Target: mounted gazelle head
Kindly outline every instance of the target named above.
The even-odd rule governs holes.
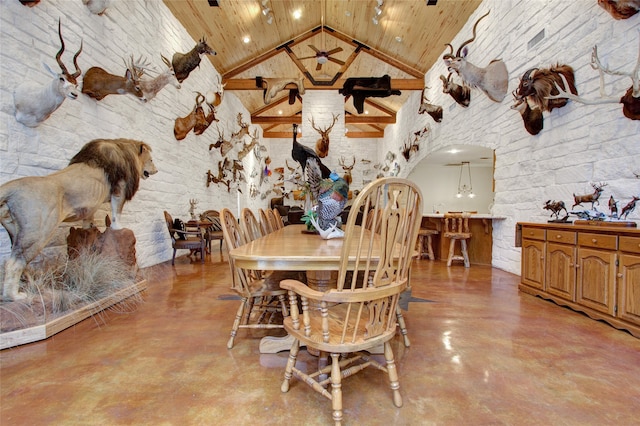
[[[313,129],[317,131],[320,134],[321,138],[317,140],[315,148],[316,153],[321,159],[327,156],[329,149],[329,144],[330,142],[329,135],[338,118],[340,114],[336,115],[332,113],[332,123],[327,127],[323,129],[315,126],[313,116],[310,121]]]
[[[69,72],[61,59],[65,46],[61,31],[61,25],[59,20],[58,30],[61,46],[55,57],[62,72],[55,73],[47,64],[43,64],[45,68],[55,78],[46,86],[41,86],[29,81],[23,83],[15,89],[14,94],[15,115],[17,121],[28,127],[35,127],[48,118],[63,102],[65,98],[76,99],[79,94],[77,86],[77,78],[82,74],[76,60],[82,51],[82,41],[79,49],[72,58],[75,69],[74,74]]]
[[[470,88],[465,85],[459,85],[451,80],[452,73],[450,72],[447,77],[440,75],[440,79],[442,80],[443,84],[443,93],[449,94],[458,104],[465,108],[469,106],[470,102]]]
[[[508,88],[508,72],[503,61],[498,59],[493,59],[485,68],[481,68],[471,63],[467,62],[466,57],[468,53],[467,45],[474,41],[476,36],[476,29],[479,22],[489,14],[489,10],[485,15],[481,16],[475,23],[473,27],[473,36],[462,44],[458,49],[455,55],[453,53],[453,46],[447,42],[446,46],[450,47],[450,52],[443,55],[444,62],[450,72],[455,71],[462,79],[467,86],[480,88],[493,102],[501,102],[507,94]]]
[[[431,104],[429,100],[426,96],[426,91],[430,87],[425,86],[422,93],[422,101],[418,113],[421,114],[427,113],[438,123],[442,121],[443,111],[442,107],[437,105]]]

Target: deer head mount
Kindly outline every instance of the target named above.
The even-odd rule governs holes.
[[[78,98],[77,78],[82,74],[76,60],[82,51],[82,41],[79,49],[72,58],[75,69],[74,73],[69,72],[61,59],[65,46],[61,31],[61,25],[59,20],[58,30],[61,46],[55,57],[62,72],[55,73],[47,64],[43,64],[46,70],[55,77],[48,85],[42,86],[30,81],[24,82],[15,89],[14,94],[15,117],[17,121],[28,127],[35,127],[45,120],[56,110],[60,107],[66,98],[74,99]]]
[[[464,42],[458,49],[455,55],[453,53],[453,47],[450,43],[445,44],[450,48],[450,52],[442,56],[445,64],[450,72],[455,71],[462,79],[466,86],[480,88],[493,102],[501,102],[507,94],[508,88],[508,72],[503,61],[499,59],[492,60],[485,68],[481,68],[467,61],[466,59],[468,52],[467,46],[476,39],[476,30],[478,23],[491,12],[488,12],[476,21],[473,27],[473,34],[472,38]]]
[[[443,84],[443,93],[449,94],[456,102],[463,107],[468,107],[470,103],[470,99],[471,95],[469,87],[464,85],[459,85],[451,80],[452,73],[450,72],[447,77],[440,75],[440,79],[442,80]]]
[[[352,171],[355,165],[356,161],[355,155],[354,157],[353,155],[352,163],[349,165],[346,164],[346,160],[343,156],[339,161],[339,164],[342,168],[345,173],[344,172],[343,179],[350,185],[352,182]]]
[[[443,111],[442,107],[437,105],[431,104],[425,93],[430,87],[424,87],[422,94],[422,101],[418,111],[419,114],[424,114],[425,112],[431,116],[437,123],[441,123],[443,115]]]
[[[163,62],[167,67],[163,72],[159,74],[154,78],[149,80],[145,79],[139,79],[139,85],[143,93],[144,98],[149,101],[155,97],[159,91],[169,84],[173,85],[176,89],[180,89],[181,85],[176,78],[171,62],[161,54],[161,58]],[[147,67],[136,65],[139,67],[145,72],[149,71]]]
[[[316,141],[315,150],[316,154],[321,158],[327,157],[329,150],[329,146],[330,142],[329,135],[332,129],[340,115],[341,114],[332,114],[332,123],[327,127],[323,129],[315,126],[313,116],[310,121],[313,129],[317,131],[320,134],[321,138]]]
[[[640,120],[640,30],[639,33],[639,47],[638,58],[634,69],[629,72],[617,71],[612,71],[607,67],[603,65],[598,57],[597,46],[594,46],[591,58],[591,67],[599,71],[600,85],[600,98],[594,99],[587,99],[583,97],[577,96],[577,93],[566,93],[566,87],[571,87],[571,81],[567,81],[562,75],[562,87],[555,81],[555,88],[558,93],[547,97],[552,100],[565,98],[587,105],[614,103],[623,103],[623,115],[628,118],[634,120]],[[604,74],[626,76],[632,79],[632,84],[621,98],[609,96],[605,95],[604,80]]]
[[[209,47],[204,36],[202,38],[189,52],[185,53],[175,52],[172,58],[172,64],[175,71],[176,77],[181,84],[195,68],[199,66],[201,59],[200,55],[204,54],[213,55],[217,54],[214,50]]]
[[[215,148],[219,148],[222,157],[225,157],[227,153],[233,149],[233,144],[231,141],[225,140],[224,135],[224,131],[218,127],[216,123],[216,129],[218,132],[218,138],[216,142],[209,145],[209,150]]]
[[[140,86],[140,78],[144,72],[143,67],[139,66],[134,62],[133,55],[131,55],[130,61],[124,60],[126,68],[125,76],[123,77],[111,74],[99,67],[92,67],[84,73],[82,92],[83,93],[97,100],[101,100],[105,97],[111,94],[132,94],[143,102],[147,101]]]

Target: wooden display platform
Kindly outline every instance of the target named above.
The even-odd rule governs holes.
[[[574,223],[577,225],[598,226],[611,227],[627,227],[636,228],[637,226],[636,222],[630,221],[606,221],[584,220],[576,220]]]
[[[77,310],[56,318],[46,323],[28,328],[2,333],[0,335],[0,350],[45,339],[61,331],[78,323],[83,320],[100,312],[148,288],[147,287],[147,281],[144,279],[132,285],[102,299],[85,306]]]

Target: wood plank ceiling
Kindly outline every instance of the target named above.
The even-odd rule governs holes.
[[[265,106],[262,89],[256,87],[256,77],[273,78],[304,78],[305,90],[338,90],[346,78],[392,76],[392,89],[400,89],[403,95],[367,99],[364,114],[358,114],[351,98],[345,103],[345,124],[349,137],[382,137],[386,125],[395,122],[395,115],[413,90],[422,90],[426,71],[440,58],[444,48],[460,30],[482,0],[439,0],[433,5],[434,1],[416,0],[163,0],[170,10],[195,41],[204,36],[217,55],[207,57],[226,82],[226,90],[235,94],[252,114],[251,122],[262,126],[265,137],[291,137],[291,123],[301,121],[302,104],[298,100],[291,106],[288,101],[288,91],[283,91]],[[319,70],[315,49],[326,51],[337,50]],[[377,6],[383,12],[377,16],[378,24],[373,23]],[[266,15],[262,13],[265,7],[271,11]],[[242,40],[249,37],[248,44]]]

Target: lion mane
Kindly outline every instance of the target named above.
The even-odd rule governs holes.
[[[146,150],[151,151],[150,146],[144,142],[126,139],[115,139],[111,140],[97,139],[86,144],[71,160],[69,164],[84,163],[92,167],[102,168],[111,186],[111,196],[117,190],[119,181],[125,183],[124,199],[129,202],[138,190],[141,173],[138,163],[138,157]]]
[[[2,284],[2,296],[4,300],[14,300],[26,297],[19,290],[19,282],[26,265],[35,258],[52,238],[57,228],[62,222],[82,220],[85,228],[89,227],[95,213],[103,203],[110,202],[112,216],[111,229],[121,229],[119,215],[125,202],[131,200],[139,187],[139,181],[157,172],[151,156],[151,147],[144,142],[127,139],[97,139],[87,143],[71,160],[69,165],[63,169],[46,176],[32,176],[15,179],[0,186],[0,222],[9,235],[12,244],[11,253],[4,266],[4,278]]]

